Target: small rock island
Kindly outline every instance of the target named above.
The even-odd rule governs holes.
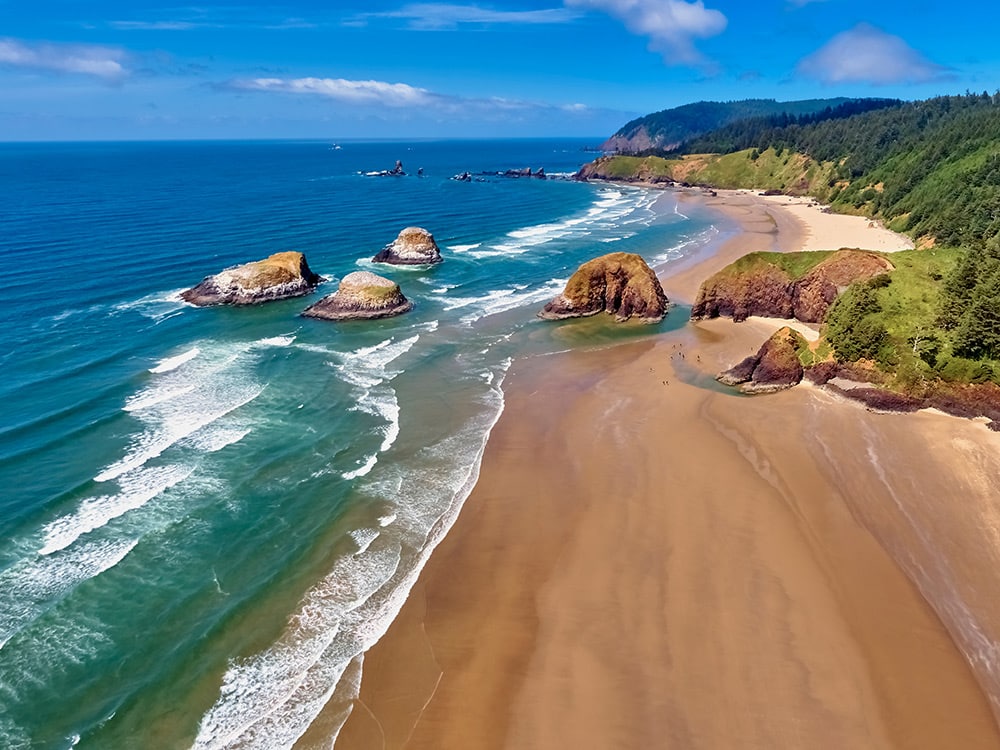
[[[655,273],[640,255],[622,252],[616,252],[593,259],[583,264],[570,278],[563,292],[545,306],[538,316],[550,320],[589,316],[604,312],[613,315],[618,323],[634,318],[643,323],[658,323],[666,316],[669,302]]]
[[[427,230],[420,227],[407,227],[401,231],[395,240],[384,248],[373,258],[371,262],[399,265],[423,265],[439,263],[443,260],[438,246],[432,234]]]
[[[233,267],[206,278],[196,286],[181,293],[181,299],[198,306],[228,305],[251,305],[305,295],[312,292],[323,279],[309,268],[304,255],[300,252],[288,251],[274,254],[265,259]]]
[[[798,384],[803,379],[804,369],[800,357],[800,352],[808,349],[808,344],[802,335],[788,327],[782,327],[767,340],[755,355],[751,355],[733,367],[719,374],[716,379],[726,385],[734,386],[745,393],[765,393],[786,389]]]
[[[412,310],[413,304],[402,293],[399,285],[391,280],[367,271],[357,271],[349,274],[342,279],[336,292],[323,298],[303,311],[302,316],[336,321],[351,320],[379,319],[399,315]]]

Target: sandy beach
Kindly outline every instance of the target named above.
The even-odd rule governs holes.
[[[336,742],[338,748],[674,748],[714,750],[721,748],[999,748],[1000,652],[1000,505],[992,481],[1000,474],[1000,437],[977,423],[934,414],[878,415],[810,386],[762,397],[740,397],[715,385],[711,376],[758,348],[775,323],[714,320],[638,343],[518,361],[504,384],[508,404],[488,443],[479,480],[457,523],[432,557],[387,635],[365,655],[360,698]],[[906,239],[854,220],[739,192],[700,199],[738,223],[742,231],[662,278],[672,300],[691,301],[702,279],[748,251],[863,247],[902,250]]]

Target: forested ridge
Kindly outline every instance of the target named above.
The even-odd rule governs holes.
[[[786,113],[747,118],[689,139],[674,149],[660,151],[667,173],[675,174],[678,165],[703,163],[708,166],[684,179],[711,185],[719,174],[744,180],[744,184],[718,184],[723,187],[750,187],[811,194],[831,203],[834,210],[878,218],[892,229],[912,235],[921,249],[891,256],[900,268],[889,277],[852,288],[835,303],[827,317],[826,336],[840,361],[871,360],[896,377],[898,384],[911,389],[936,378],[954,382],[1000,382],[1000,91],[938,97],[913,103],[884,100],[847,101],[816,112],[793,115]],[[787,166],[800,163],[811,178],[790,182]],[[722,154],[715,162],[704,160],[700,154]]]

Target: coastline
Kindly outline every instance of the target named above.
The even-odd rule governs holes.
[[[757,348],[774,321],[716,321],[601,351],[578,351],[516,362],[508,379],[506,409],[487,445],[479,480],[454,528],[431,558],[388,634],[365,656],[360,698],[337,743],[344,748],[638,747],[1000,747],[1000,735],[983,689],[1000,696],[991,683],[994,604],[976,591],[993,591],[995,509],[985,479],[998,468],[999,438],[975,423],[927,414],[886,418],[808,387],[754,400],[700,387],[712,374]],[[818,234],[805,218],[755,196],[721,195],[694,199],[724,213],[743,230],[669,273],[663,284],[672,300],[691,301],[701,280],[747,251],[797,249]],[[935,501],[954,488],[973,505],[959,514]],[[858,244],[825,229],[831,248]],[[970,656],[983,650],[975,676],[954,641]]]

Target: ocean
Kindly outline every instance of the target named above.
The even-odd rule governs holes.
[[[582,148],[596,141],[236,142],[0,144],[0,252],[10,273],[0,300],[0,403],[0,748],[291,748],[315,721],[334,731],[347,716],[363,670],[363,654],[388,627],[430,553],[448,531],[476,480],[488,434],[504,408],[503,379],[514,359],[650,336],[684,325],[688,311],[676,307],[660,326],[616,325],[605,317],[555,323],[534,316],[584,260],[615,250],[641,253],[654,267],[668,264],[721,236],[717,219],[665,192],[565,180],[593,155]],[[211,273],[283,250],[299,250],[328,281],[312,296],[242,308],[194,308],[177,295]],[[398,281],[416,308],[408,315],[380,321],[335,323],[298,317],[308,303],[335,290],[338,278],[363,268]],[[410,224],[432,231],[446,261],[430,269],[374,266],[370,258]],[[555,180],[517,179],[481,173],[540,166]],[[400,159],[407,177],[367,177]],[[468,170],[472,183],[449,179]]]

